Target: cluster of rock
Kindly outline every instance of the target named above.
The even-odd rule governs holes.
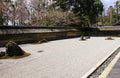
[[[110,36],[106,38],[104,39],[106,40],[115,40]]]
[[[81,36],[80,40],[83,41],[91,38],[89,37],[91,36]]]
[[[49,41],[47,39],[43,39],[38,42],[39,44],[46,43]]]
[[[6,55],[11,57],[14,56],[19,56],[24,55],[25,51],[24,51],[17,45],[18,44],[12,41],[9,41],[6,45],[6,51],[5,52],[1,51],[0,53],[0,57],[5,56]]]

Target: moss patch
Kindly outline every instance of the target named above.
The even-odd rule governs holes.
[[[26,57],[32,54],[28,53],[25,53],[24,55],[20,56],[14,56],[10,57],[7,55],[6,55],[2,57],[0,57],[0,59],[18,59]]]

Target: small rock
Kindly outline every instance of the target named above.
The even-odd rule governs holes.
[[[0,53],[0,57],[1,57],[5,56],[6,52],[1,51]]]
[[[86,41],[86,37],[83,36],[82,35],[80,40],[84,41],[85,39]]]
[[[48,42],[47,39],[43,39],[41,40],[37,43],[41,43],[40,44]]]
[[[104,40],[115,40],[113,38],[109,36],[110,37],[108,37]]]
[[[90,39],[90,36],[86,36],[86,39]]]

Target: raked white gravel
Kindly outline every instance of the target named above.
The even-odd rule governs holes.
[[[31,54],[31,55],[27,57],[20,59],[0,59],[0,78],[80,78],[85,74],[91,69],[104,58],[120,46],[120,38],[118,37],[114,37],[115,40],[105,40],[105,37],[91,37],[91,38],[85,41],[79,41],[80,38],[76,38],[68,39],[61,40],[51,41],[47,43],[41,44],[28,44],[20,45],[24,51],[32,53]],[[3,48],[0,48],[0,52],[1,51],[5,50],[4,46]]]

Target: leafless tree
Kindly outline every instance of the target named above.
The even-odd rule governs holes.
[[[45,5],[46,7],[45,2],[44,0],[30,0],[31,4],[30,9],[31,7],[31,13],[32,17],[31,15],[32,21],[32,23],[35,25],[37,25],[40,20],[46,15],[46,12]]]
[[[28,10],[26,0],[16,0],[16,2],[13,2],[10,6],[9,4],[8,13],[9,20],[13,23],[11,24],[15,26],[16,25],[24,25],[25,23],[29,23],[25,21],[29,21],[28,17],[29,19],[29,14],[30,14]]]
[[[4,25],[5,25],[9,24],[7,23],[8,21],[8,17],[9,13],[8,10],[9,12],[9,7],[11,4],[11,0],[7,0],[9,1],[0,1],[0,18],[1,18],[5,20]]]

